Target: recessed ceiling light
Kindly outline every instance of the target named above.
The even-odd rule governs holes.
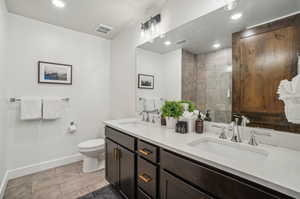
[[[217,49],[221,47],[221,44],[220,43],[216,43],[212,46],[216,49]]]
[[[163,43],[167,46],[168,46],[172,44],[170,40],[169,42],[168,40]]]
[[[64,8],[66,4],[64,1],[60,0],[52,0],[52,4],[57,7],[60,8]]]
[[[236,13],[230,16],[232,17],[229,17],[233,20],[237,20],[239,19],[244,15],[241,13]]]

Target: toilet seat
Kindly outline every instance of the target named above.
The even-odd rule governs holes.
[[[104,148],[104,143],[105,145],[104,139],[92,139],[94,140],[90,140],[80,143],[78,146],[80,151],[94,151],[99,150]]]

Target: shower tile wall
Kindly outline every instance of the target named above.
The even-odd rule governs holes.
[[[197,68],[196,55],[193,54],[187,51],[183,50],[182,53],[182,99],[189,100],[195,102],[197,101],[197,92],[195,92],[197,89]]]
[[[232,83],[232,52],[231,48],[228,48],[213,52],[202,54],[197,55],[183,50],[183,61],[182,66],[183,70],[182,85],[182,98],[184,99],[191,100],[196,103],[197,107],[201,110],[211,110],[211,114],[213,121],[218,122],[231,122],[231,105],[232,101],[231,97]]]

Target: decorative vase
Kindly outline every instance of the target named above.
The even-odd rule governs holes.
[[[178,120],[172,117],[166,117],[166,124],[167,128],[171,129],[175,129],[176,123],[177,121]]]
[[[189,104],[187,103],[181,103],[184,108],[184,112],[188,112],[189,108]]]

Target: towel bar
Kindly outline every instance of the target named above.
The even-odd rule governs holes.
[[[21,99],[19,98],[9,98],[9,102],[11,102],[12,103],[21,101]],[[67,101],[70,101],[70,98],[62,98],[61,100],[69,102]]]

